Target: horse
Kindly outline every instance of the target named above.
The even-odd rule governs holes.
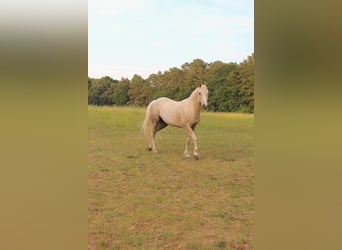
[[[197,137],[194,131],[200,120],[200,114],[201,108],[207,108],[208,96],[208,90],[207,86],[202,84],[194,90],[189,97],[181,101],[176,101],[165,97],[161,97],[153,101],[147,106],[145,119],[142,126],[146,136],[150,130],[150,133],[152,138],[147,150],[157,153],[155,142],[156,133],[169,125],[181,128],[183,128],[186,134],[186,141],[184,155],[185,158],[192,158],[188,150],[191,138],[194,143],[194,149],[193,153],[195,160],[199,159],[198,147],[197,142]]]

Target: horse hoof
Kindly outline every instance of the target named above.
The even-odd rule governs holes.
[[[199,160],[199,155],[194,155],[194,158],[195,160]]]
[[[188,152],[188,154],[184,154],[184,158],[191,158],[191,156]]]
[[[152,151],[152,147],[150,146],[147,147],[148,151]]]

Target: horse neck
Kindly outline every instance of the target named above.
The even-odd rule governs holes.
[[[199,117],[201,107],[200,105],[198,92],[199,90],[199,88],[198,88],[194,91],[193,92],[189,98],[190,102],[191,105],[194,111],[194,113],[195,117]]]

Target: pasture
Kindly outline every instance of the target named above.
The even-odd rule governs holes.
[[[145,109],[138,108],[98,107],[88,106],[88,249],[251,249],[254,227],[254,116],[249,114],[237,114],[202,112],[200,122],[195,131],[197,135],[200,156],[199,160],[183,158],[186,137],[183,129],[168,127],[157,133],[156,143],[159,153],[155,154],[147,150],[149,139],[144,138],[141,127],[145,114]],[[190,147],[191,153],[194,146],[191,141]]]

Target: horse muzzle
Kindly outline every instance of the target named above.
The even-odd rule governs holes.
[[[202,104],[202,107],[205,109],[207,109],[207,104]]]

